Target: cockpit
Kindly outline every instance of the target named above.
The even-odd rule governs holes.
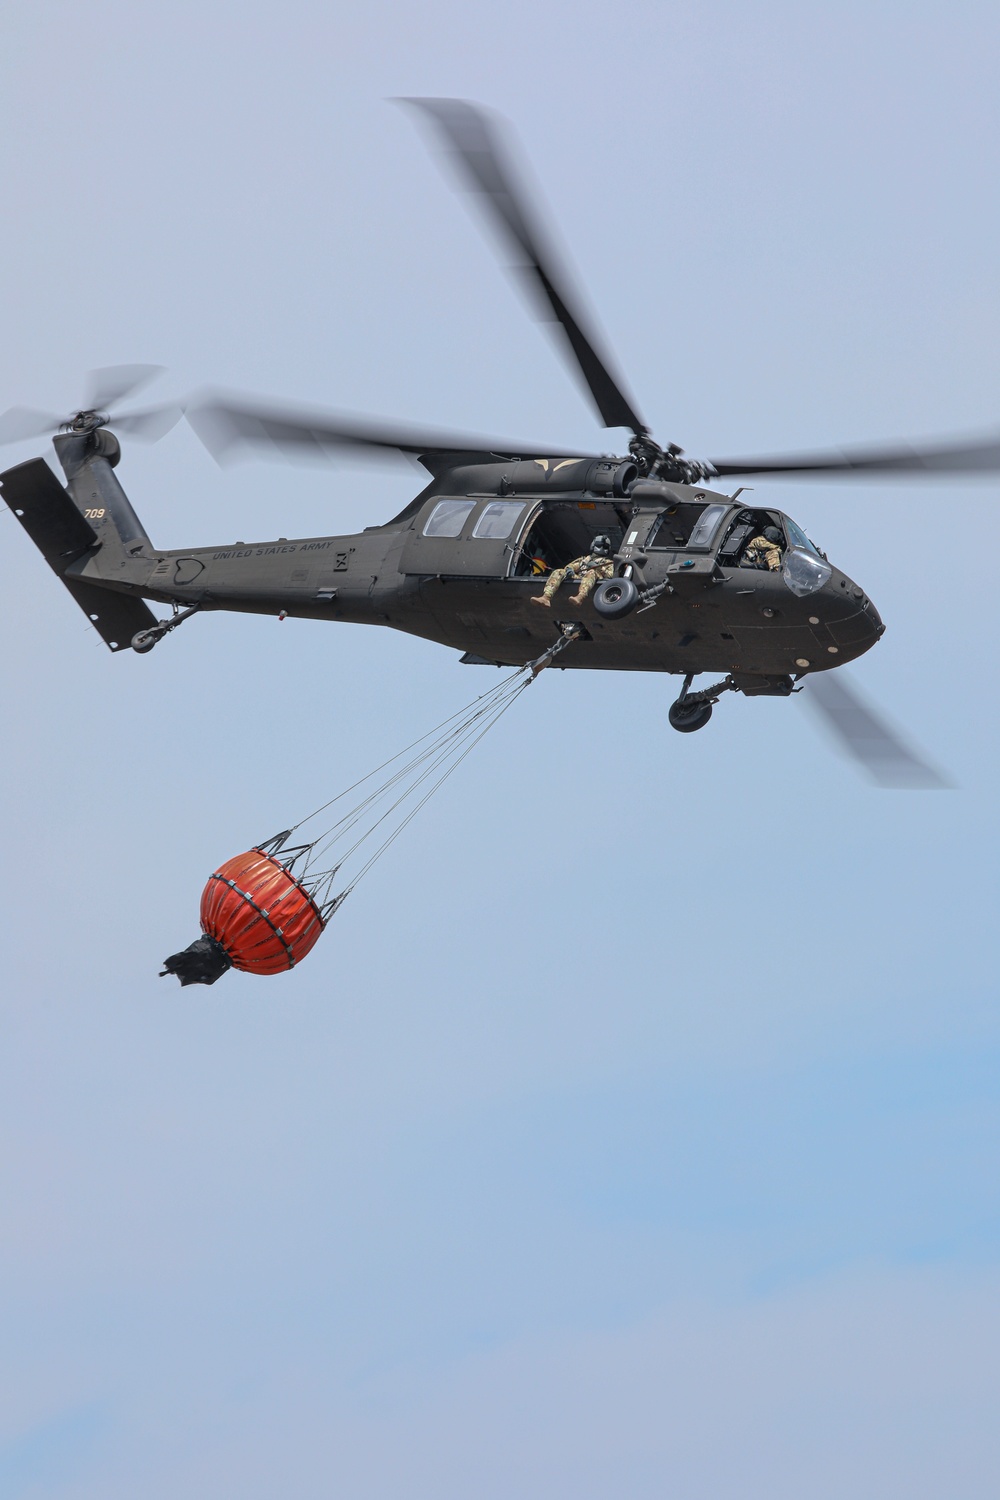
[[[549,504],[538,512],[516,551],[511,571],[514,576],[541,576],[586,553],[596,532],[606,534],[626,567],[633,556],[675,564],[680,555],[713,555],[718,567],[778,571],[792,592],[802,595],[820,588],[832,574],[825,556],[794,521],[780,512],[754,507],[733,508],[731,501],[713,500],[674,500],[656,514],[633,516],[625,505],[609,502]],[[483,524],[494,507],[517,504],[501,500],[483,511],[477,526]]]
[[[783,554],[787,548],[800,548],[818,557],[823,555],[795,523],[780,512],[748,507],[733,512],[730,503],[714,501],[710,503],[678,502],[667,507],[651,525],[643,545],[648,551],[695,552],[714,552],[721,566],[760,568],[769,566],[755,552],[753,545],[758,538],[764,537]]]

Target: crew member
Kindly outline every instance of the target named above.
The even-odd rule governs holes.
[[[765,528],[747,544],[744,560],[748,565],[760,568],[765,567],[771,571],[780,571],[782,564],[782,535],[778,528],[772,525]]]
[[[612,547],[609,536],[602,534],[594,537],[588,553],[555,570],[549,575],[542,594],[531,598],[533,603],[550,609],[553,596],[564,581],[570,580],[578,583],[577,592],[571,596],[569,602],[581,606],[598,582],[613,575]]]

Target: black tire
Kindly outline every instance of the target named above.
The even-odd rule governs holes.
[[[144,654],[152,650],[160,637],[152,630],[145,630],[137,633],[132,637],[131,644],[133,650],[139,654]]]
[[[670,725],[679,732],[686,733],[693,732],[705,726],[711,718],[713,706],[710,702],[689,704],[679,699],[671,705],[668,714]]]
[[[632,579],[621,577],[604,579],[594,591],[593,598],[594,607],[598,614],[607,619],[619,619],[630,613],[639,601],[639,592]]]

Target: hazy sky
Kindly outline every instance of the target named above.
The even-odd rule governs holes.
[[[673,678],[546,673],[346,905],[303,968],[269,981],[230,973],[210,991],[157,978],[160,959],[195,937],[201,883],[215,865],[315,805],[495,681],[438,646],[363,628],[208,614],[145,656],[111,656],[10,516],[1,519],[6,868],[0,1100],[0,1498],[211,1499],[658,1500],[993,1500],[1000,1482],[1000,1153],[996,973],[997,484],[873,486],[761,485],[872,595],[889,628],[851,676],[959,785],[936,795],[879,792],[837,758],[800,702],[728,699],[693,737],[668,729]],[[449,3],[130,4],[8,6],[1,54],[3,298],[0,404],[71,408],[91,367],[145,360],[169,366],[165,396],[209,384],[553,444],[612,446],[418,132],[393,95],[460,95],[507,114],[604,330],[655,433],[698,455],[989,430],[1000,410],[999,12],[985,4]],[[184,425],[153,449],[127,445],[119,474],[155,541],[173,547],[361,528],[394,514],[421,483],[407,467],[300,470],[261,463],[220,471]],[[41,442],[6,449],[11,464],[46,450]]]

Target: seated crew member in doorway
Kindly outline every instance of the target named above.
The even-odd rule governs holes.
[[[782,564],[782,549],[783,537],[778,528],[772,525],[767,527],[747,544],[744,560],[748,565],[760,568],[765,567],[771,571],[780,571]]]
[[[614,568],[610,538],[602,533],[594,537],[588,553],[553,571],[547,579],[543,593],[532,597],[532,603],[550,608],[553,596],[564,581],[571,580],[577,582],[577,591],[568,601],[576,606],[582,604],[599,581],[612,576]]]

